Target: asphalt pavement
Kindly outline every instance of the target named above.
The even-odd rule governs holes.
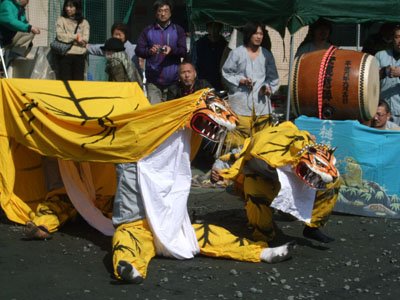
[[[24,239],[23,226],[10,223],[2,213],[0,219],[0,300],[51,299],[186,299],[375,299],[400,299],[400,233],[399,220],[371,218],[338,214],[333,214],[323,231],[336,239],[333,243],[324,244],[303,238],[301,222],[288,220],[277,214],[276,221],[281,230],[274,245],[278,245],[294,239],[298,244],[292,259],[277,264],[247,263],[199,256],[191,260],[183,261],[156,257],[149,265],[148,277],[139,285],[121,284],[112,277],[111,238],[102,235],[80,218],[66,224],[49,241],[28,241]],[[243,202],[228,190],[193,188],[189,200],[189,212],[194,221],[204,221],[226,227],[238,235],[250,237],[251,230],[247,226]]]

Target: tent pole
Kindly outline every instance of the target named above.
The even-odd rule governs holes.
[[[114,23],[114,19],[115,5],[114,1],[107,0],[106,3],[106,22],[107,28],[111,28]],[[107,32],[107,38],[111,37],[108,29]]]
[[[356,35],[357,41],[357,51],[361,51],[360,41],[361,39],[361,27],[359,23],[357,25],[357,37]]]
[[[290,83],[291,85],[291,76],[294,58],[294,34],[291,34],[290,39],[290,45],[289,64],[288,85],[287,99],[286,114],[286,120],[289,120],[290,112],[291,94]]]

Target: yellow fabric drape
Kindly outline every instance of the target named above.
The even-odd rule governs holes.
[[[45,199],[47,192],[45,186],[41,155],[76,161],[119,163],[136,161],[148,155],[173,133],[186,125],[197,107],[204,90],[183,98],[151,106],[137,83],[63,81],[22,79],[0,79],[0,202],[9,219],[22,224],[33,218],[34,212],[39,203]],[[102,196],[106,196],[115,185],[115,175],[106,170],[108,180],[101,179],[100,183],[95,183],[96,187],[101,186]],[[96,173],[101,176],[103,168],[100,163]],[[198,136],[194,135],[192,141],[194,145]]]
[[[202,90],[183,98],[151,106],[137,83],[63,81],[22,79],[1,79],[0,84],[1,101],[0,116],[0,136],[11,137],[23,145],[44,155],[77,161],[120,162],[118,163],[136,161],[149,154],[178,129],[183,128],[190,119],[204,90]]]

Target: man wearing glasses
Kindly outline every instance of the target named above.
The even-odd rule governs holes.
[[[183,28],[178,25],[171,22],[172,8],[172,4],[167,0],[157,0],[153,6],[155,12],[156,22],[146,27],[140,35],[137,42],[137,46],[135,50],[136,55],[146,60],[145,69],[145,73],[147,81],[147,96],[152,104],[158,103],[167,99],[167,93],[168,87],[178,81],[178,68],[182,58],[186,56],[187,49],[186,46],[186,36]]]
[[[390,109],[388,105],[385,101],[381,100],[378,105],[377,111],[373,118],[371,122],[371,127],[382,130],[400,130],[400,127],[395,123],[390,121],[391,115]]]

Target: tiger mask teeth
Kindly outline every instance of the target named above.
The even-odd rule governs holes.
[[[327,185],[332,182],[333,182],[334,178],[333,177],[328,175],[324,177],[324,174],[320,174],[317,172],[313,170],[306,164],[302,162],[297,165],[296,169],[296,173],[300,179],[304,182],[310,187],[317,190],[323,190],[327,189]]]
[[[235,129],[237,121],[238,120],[236,115],[225,101],[216,96],[211,90],[203,96],[199,104],[199,108],[194,112],[190,122],[190,126],[192,130],[207,139],[214,142],[219,142],[222,136],[225,135],[226,131],[231,131]]]
[[[216,122],[206,114],[196,114],[193,118],[192,117],[191,128],[197,133],[209,140],[215,142],[219,141],[221,136],[226,130],[226,129]]]

